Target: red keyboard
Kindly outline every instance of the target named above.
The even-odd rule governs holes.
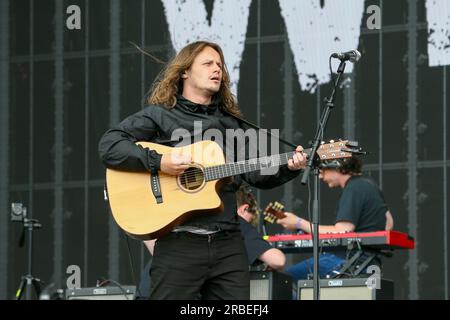
[[[335,233],[319,234],[319,247],[346,247],[353,243],[359,243],[360,245],[382,250],[387,249],[414,249],[415,245],[414,239],[412,237],[405,233],[397,231],[378,231],[374,232],[370,232],[358,233],[354,232],[340,233]],[[311,234],[284,234],[280,235],[265,236],[264,239],[273,244],[277,248],[287,251],[292,248],[295,252],[304,251],[300,249],[308,249],[313,247],[312,238]]]

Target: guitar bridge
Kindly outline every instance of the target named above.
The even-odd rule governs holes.
[[[150,183],[152,192],[158,204],[163,202],[161,188],[159,176],[157,170],[156,172],[152,172],[150,176]]]

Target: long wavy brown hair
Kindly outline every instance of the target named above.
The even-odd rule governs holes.
[[[237,105],[236,99],[230,89],[230,79],[228,71],[225,64],[223,52],[219,45],[215,43],[204,41],[198,41],[187,45],[172,59],[160,73],[152,85],[147,103],[154,105],[162,105],[169,109],[173,108],[177,104],[176,93],[181,94],[183,90],[183,83],[182,74],[190,68],[198,54],[206,47],[210,47],[218,52],[222,61],[222,77],[221,86],[217,94],[221,99],[222,104],[225,109],[233,115],[240,116],[241,113]]]

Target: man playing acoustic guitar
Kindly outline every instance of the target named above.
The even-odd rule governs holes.
[[[131,193],[122,200],[130,200],[129,217],[125,205],[123,221],[116,218],[119,225],[127,223],[135,209],[130,208],[146,196],[153,205],[152,210],[142,210],[135,215],[142,218],[142,225],[146,225],[145,217],[152,214],[158,222],[180,208],[187,207],[192,203],[206,203],[218,195],[202,196],[204,190],[211,186],[209,180],[216,177],[214,170],[208,171],[200,165],[195,166],[195,155],[160,152],[136,143],[143,141],[162,144],[163,140],[167,146],[174,147],[177,142],[173,140],[172,133],[179,128],[194,133],[194,121],[201,121],[202,130],[215,129],[226,135],[226,129],[244,129],[243,124],[234,117],[241,114],[230,90],[230,81],[221,48],[215,43],[200,41],[185,46],[168,64],[152,86],[146,108],[128,117],[115,127],[104,134],[99,143],[100,156],[107,169],[130,172],[150,172],[152,180],[144,178],[148,194]],[[238,221],[235,192],[239,186],[224,182],[217,185],[220,202],[215,210],[187,210],[196,213],[177,219],[166,227],[173,227],[169,232],[162,234],[168,228],[161,228],[157,233],[134,232],[136,236],[142,235],[143,239],[157,238],[151,270],[151,299],[194,299],[200,295],[203,299],[249,299],[249,277],[247,256]],[[281,165],[276,173],[264,176],[260,170],[239,173],[243,180],[257,188],[273,188],[293,179],[305,165],[307,159],[299,145],[285,164]],[[120,206],[120,201],[113,201],[112,191],[108,184],[109,201],[113,212]],[[132,180],[118,184],[120,188],[129,188]],[[234,167],[235,172],[243,172],[241,167]],[[127,232],[139,229],[139,223]],[[107,174],[107,184],[114,177]],[[175,178],[166,183],[168,176]],[[121,189],[117,196],[125,194]],[[214,185],[210,188],[215,191]]]

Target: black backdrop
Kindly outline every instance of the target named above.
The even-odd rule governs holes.
[[[97,142],[109,125],[142,108],[143,98],[161,66],[136,51],[128,41],[139,43],[157,57],[167,60],[173,53],[162,5],[158,0],[130,0],[121,2],[117,21],[112,21],[115,1],[2,0],[2,7],[9,9],[1,14],[10,20],[0,30],[7,41],[8,52],[2,52],[3,79],[7,80],[2,92],[4,98],[1,141],[3,145],[1,199],[0,298],[11,299],[22,275],[26,272],[26,249],[17,247],[21,226],[9,221],[9,202],[23,202],[31,215],[41,221],[43,228],[35,233],[33,274],[46,282],[64,286],[69,264],[81,267],[81,286],[93,286],[98,279],[111,278],[125,285],[133,282],[126,241],[112,221],[103,197],[104,169],[98,157]],[[325,136],[354,138],[372,153],[365,158],[365,172],[381,184],[395,218],[395,229],[409,233],[416,238],[417,248],[412,252],[399,251],[385,263],[385,276],[395,281],[396,299],[448,299],[448,184],[449,132],[446,125],[449,119],[447,94],[450,90],[448,67],[429,67],[427,53],[427,27],[424,1],[408,0],[384,1],[366,1],[366,6],[373,4],[382,6],[383,26],[380,30],[368,30],[363,26],[359,43],[363,58],[355,67],[350,84],[339,90],[335,107]],[[284,25],[277,0],[253,0],[251,6],[245,48],[241,65],[238,98],[241,108],[248,119],[268,128],[280,128],[285,138],[305,145],[313,135],[322,99],[330,93],[330,84],[319,86],[314,94],[300,90]],[[288,210],[307,217],[308,192],[297,180],[275,190],[259,192],[260,206],[275,200],[284,202]],[[83,14],[83,29],[74,32],[62,27],[66,21],[54,14],[71,4],[78,4]],[[321,218],[323,223],[332,223],[339,191],[321,187]],[[136,278],[149,255],[139,242],[130,240]],[[119,57],[119,71],[111,69],[112,61]],[[204,0],[207,10],[211,11],[213,0]],[[114,37],[121,40],[114,49]],[[291,257],[290,263],[302,257]],[[270,233],[280,231],[270,227]]]

